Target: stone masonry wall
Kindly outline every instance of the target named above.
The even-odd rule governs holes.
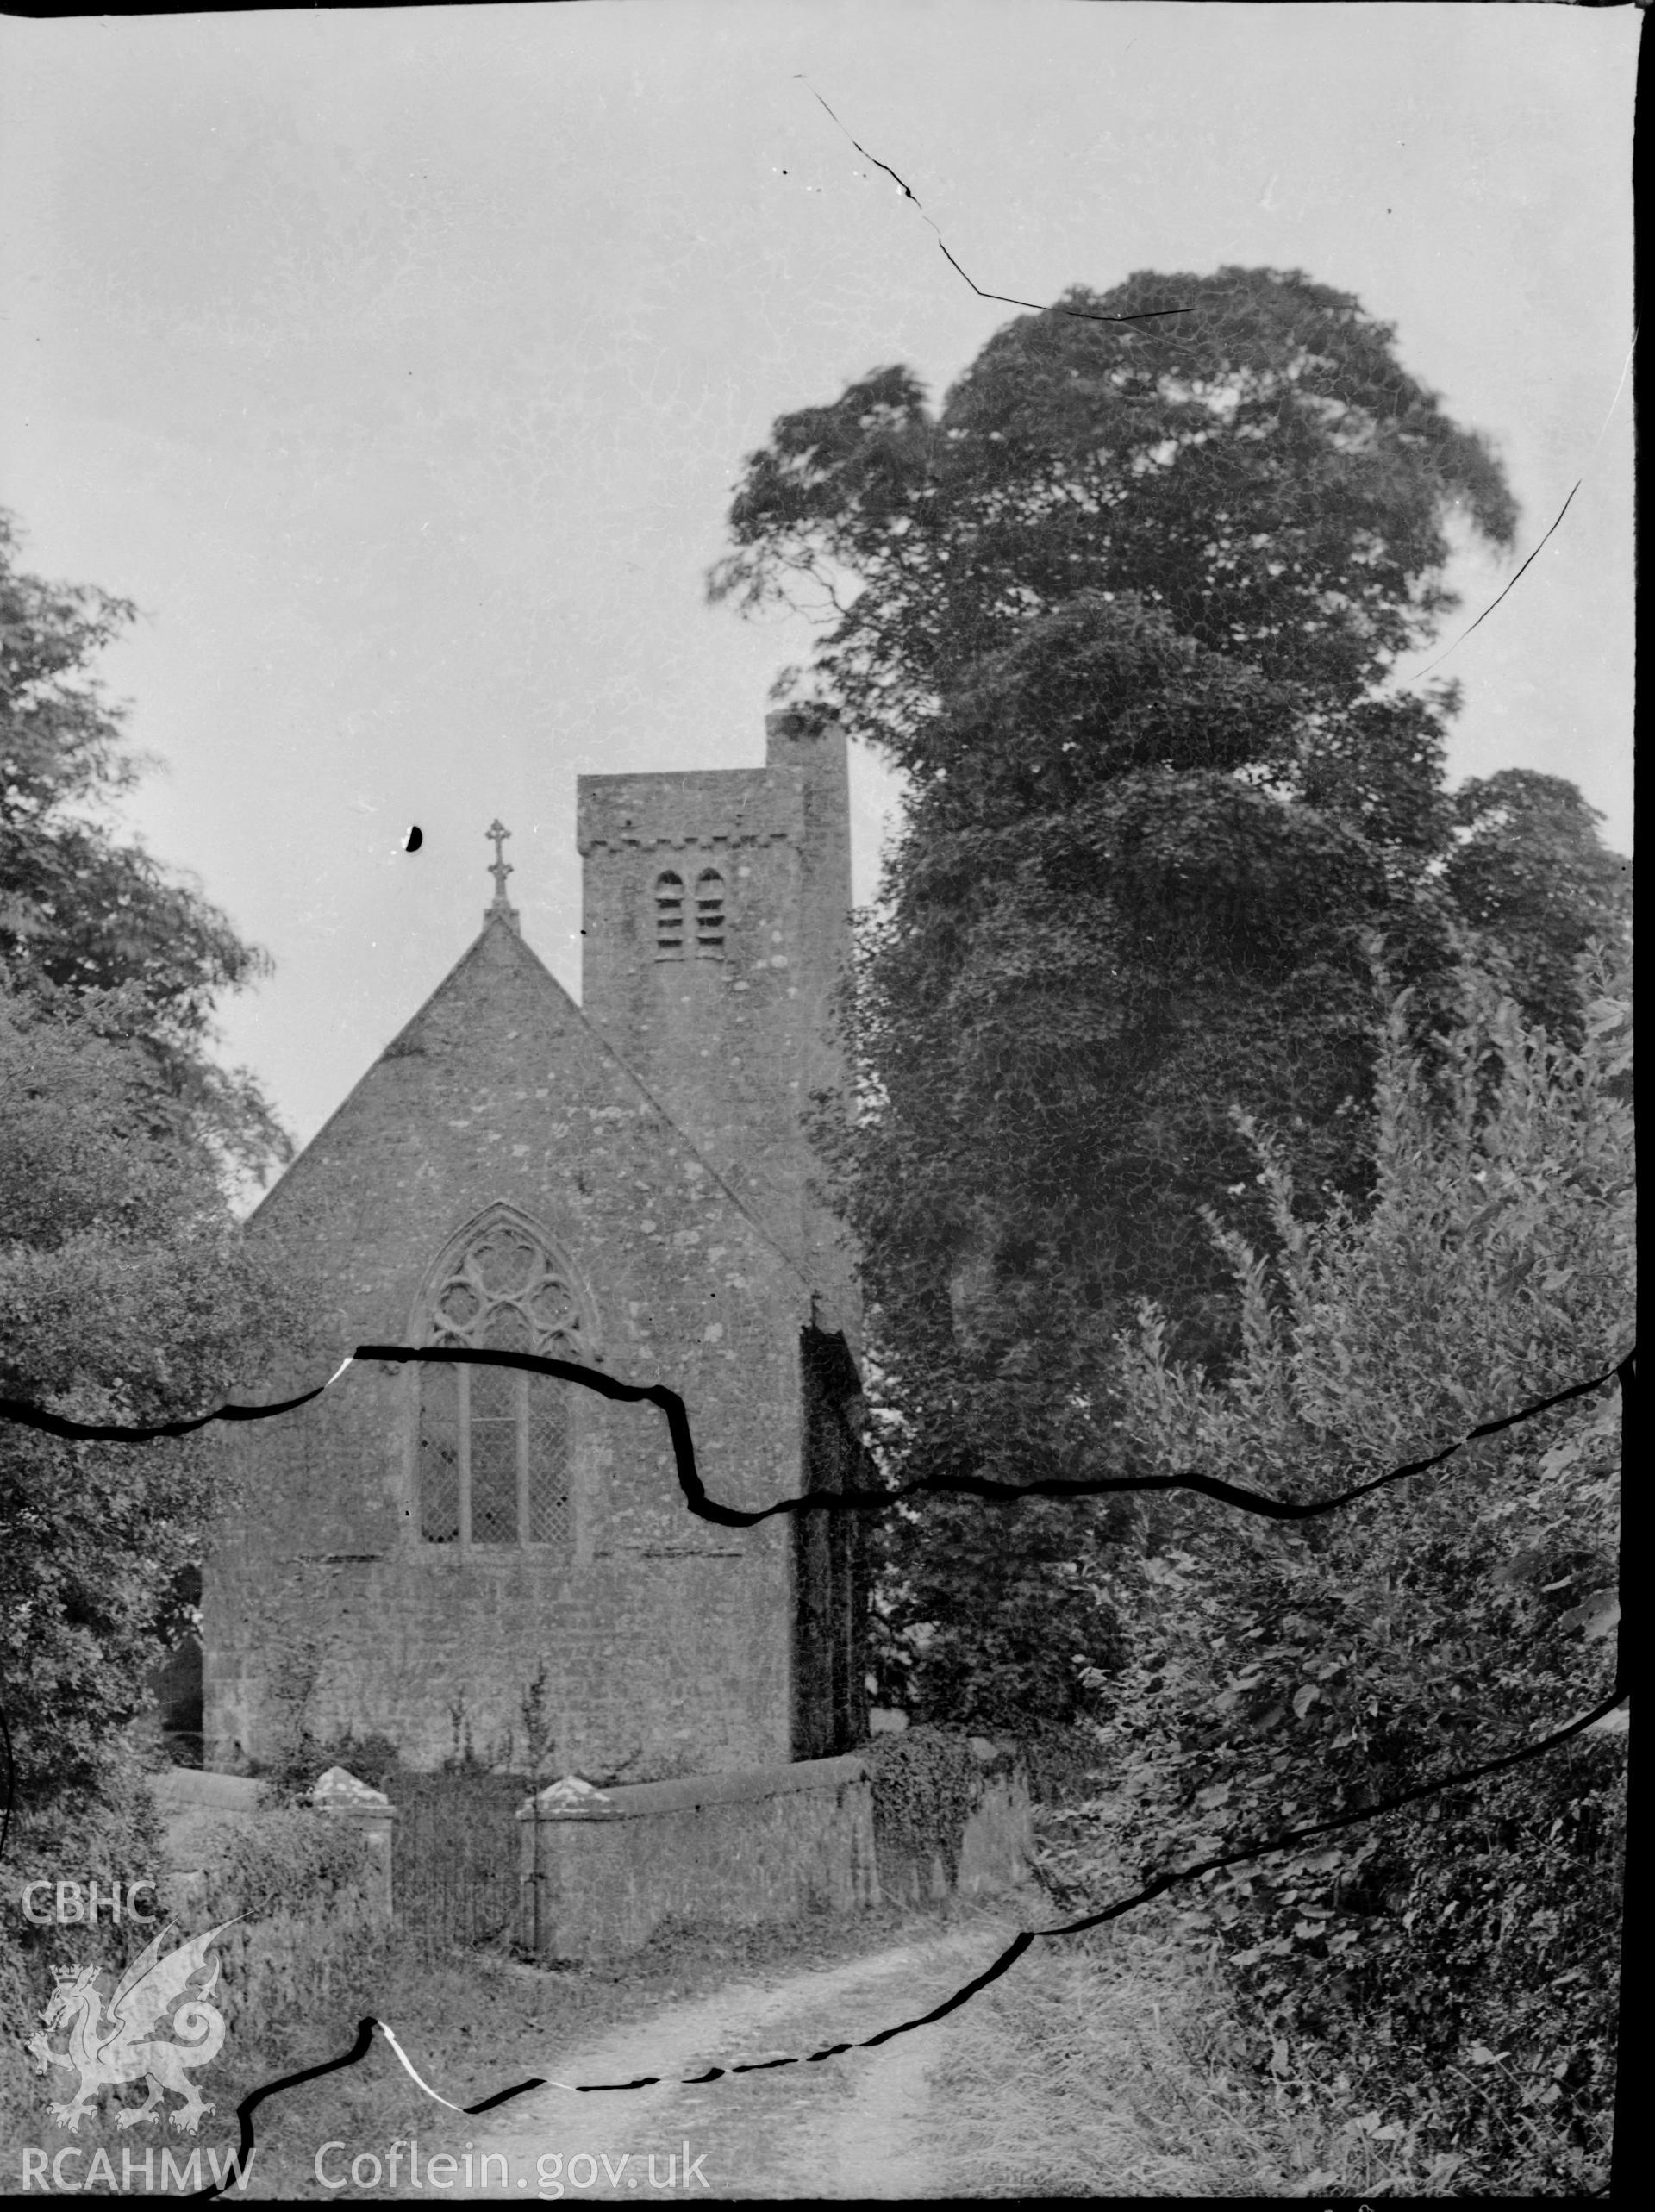
[[[615,1790],[562,1810],[557,1785],[518,1814],[525,1903],[521,1940],[532,1947],[537,1926],[541,1957],[596,1960],[636,1950],[667,1919],[744,1926],[784,1921],[815,1905],[843,1911],[878,1902],[870,1784],[864,1762],[850,1755],[742,1773]],[[541,1902],[537,1924],[532,1903],[537,1886]]]

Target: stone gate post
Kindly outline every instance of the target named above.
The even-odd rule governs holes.
[[[392,1866],[393,1824],[401,1815],[385,1794],[365,1784],[340,1766],[334,1766],[319,1777],[309,1796],[314,1809],[357,1822],[369,1846],[368,1901],[376,1918],[389,1921],[393,1914]]]

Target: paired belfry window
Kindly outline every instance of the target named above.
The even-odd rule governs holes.
[[[679,874],[668,871],[658,878],[655,892],[656,913],[656,950],[658,958],[682,958],[684,947],[684,887]]]
[[[691,945],[696,957],[721,959],[725,954],[726,897],[724,880],[717,870],[706,869],[696,879],[692,908],[684,879],[677,872],[664,872],[657,879],[655,890],[656,959],[683,959]]]
[[[510,1369],[434,1364],[421,1365],[417,1473],[421,1536],[427,1544],[469,1547],[569,1546],[572,1534],[572,1402],[574,1385]],[[586,1361],[577,1292],[528,1224],[498,1218],[482,1226],[436,1286],[425,1340],[430,1344],[529,1353]]]
[[[702,872],[696,883],[696,947],[698,957],[722,959],[725,947],[725,890],[723,879],[717,871],[709,869]]]

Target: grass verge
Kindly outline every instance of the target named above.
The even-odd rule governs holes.
[[[1130,1925],[1035,1947],[966,2011],[932,2083],[939,2137],[934,2147],[946,2190],[975,2196],[1278,2196],[1290,2192],[1289,2145],[1268,2110],[1228,2060],[1229,2013],[1223,1994],[1193,1950],[1152,1908],[1134,1915]]]

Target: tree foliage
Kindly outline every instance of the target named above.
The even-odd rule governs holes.
[[[82,1420],[147,1423],[203,1412],[222,1401],[272,1328],[297,1326],[292,1297],[245,1249],[228,1214],[213,1148],[196,1133],[156,1117],[153,1064],[130,1037],[134,985],[122,994],[78,992],[72,1008],[44,1009],[32,994],[0,994],[0,1394]],[[178,1571],[198,1562],[220,1462],[209,1434],[144,1445],[63,1441],[7,1422],[0,1424],[0,1666],[21,1796],[35,1809],[96,1794],[118,1762],[117,1730],[148,1704],[146,1672],[161,1655],[160,1634]]]
[[[1508,770],[1465,782],[1451,797],[1454,837],[1446,860],[1444,880],[1458,910],[1466,922],[1481,962],[1494,972],[1514,998],[1558,1036],[1575,1034],[1574,971],[1591,939],[1624,942],[1630,928],[1630,862],[1602,847],[1594,825],[1602,818],[1568,780],[1527,770]]]
[[[0,514],[0,1390],[78,1418],[142,1422],[203,1411],[222,1401],[265,1328],[290,1310],[290,1300],[242,1249],[227,1203],[226,1167],[260,1172],[290,1147],[252,1077],[226,1072],[213,1057],[212,1009],[219,992],[245,984],[268,965],[218,911],[118,832],[114,810],[145,765],[126,748],[123,709],[108,697],[96,673],[97,658],[134,615],[131,605],[94,588],[48,584],[18,567],[15,526]],[[184,1572],[198,1564],[218,1459],[208,1435],[141,1446],[63,1442],[8,1422],[0,1426],[0,1665],[21,1791],[36,1820],[109,1794],[122,1764],[121,1728],[149,1703],[146,1677],[175,1620]]]
[[[1358,1202],[1371,1178],[1372,1045],[1365,939],[1377,932],[1424,1035],[1448,1019],[1459,951],[1497,962],[1527,1014],[1573,1035],[1573,964],[1587,936],[1618,927],[1609,861],[1573,789],[1522,774],[1448,794],[1443,760],[1455,689],[1387,690],[1396,655],[1425,641],[1452,603],[1443,568],[1457,534],[1509,545],[1515,514],[1496,459],[1397,359],[1394,332],[1345,295],[1296,273],[1227,268],[1210,277],[1146,275],[1007,324],[934,410],[909,371],[889,368],[778,422],[740,483],[713,594],[748,608],[782,599],[815,609],[824,627],[808,688],[907,772],[908,803],[846,1011],[861,1097],[851,1132],[823,1117],[840,1201],[862,1248],[871,1327],[905,1474],[981,1471],[1021,1481],[1111,1465],[1110,1343],[1138,1297],[1158,1300],[1185,1356],[1219,1359],[1236,1349],[1233,1309],[1201,1209],[1252,1199],[1243,1225],[1262,1238],[1268,1223],[1233,1106],[1277,1128],[1307,1191]],[[893,1666],[927,1647],[909,1687],[933,1717],[982,1721],[997,1637],[1014,1703],[1028,1684],[1021,1615],[1047,1602],[1066,1623],[1096,1525],[1058,1563],[1027,1514],[980,1543],[977,1506],[935,1503],[889,1532]],[[1098,321],[1177,306],[1187,311],[1148,323]]]
[[[1076,286],[1054,310],[1015,320],[993,337],[934,416],[918,380],[903,367],[877,371],[830,404],[781,417],[768,447],[750,457],[729,517],[736,549],[714,573],[713,592],[748,607],[799,595],[836,615],[815,665],[856,731],[923,781],[943,765],[932,743],[941,702],[964,666],[1009,644],[1028,618],[1091,592],[1133,595],[1162,614],[1175,635],[1322,697],[1358,697],[1450,603],[1440,580],[1452,512],[1500,545],[1511,541],[1515,513],[1496,461],[1396,359],[1393,333],[1346,296],[1301,275],[1228,267],[1208,276],[1139,274],[1102,297]],[[1092,318],[1185,310],[1135,324]]]
[[[1283,1528],[1190,1498],[1153,1503],[1141,1557],[1119,1559],[1110,1595],[1133,1626],[1130,1665],[1099,1672],[1109,1790],[1073,1864],[1104,1884],[1364,1804],[1549,1732],[1602,1699],[1613,1680],[1620,1403],[1614,1389],[1539,1417],[1323,1520]],[[1222,1378],[1169,1358],[1164,1316],[1149,1307],[1125,1347],[1120,1415],[1138,1471],[1199,1468],[1283,1496],[1325,1497],[1614,1364],[1631,1343],[1633,1257],[1628,1007],[1602,965],[1578,1051],[1563,1047],[1476,981],[1434,1063],[1410,1050],[1407,1008],[1393,1002],[1378,1053],[1374,1191],[1369,1206],[1302,1211],[1279,1143],[1247,1127],[1273,1233],[1270,1254],[1214,1223],[1238,1307],[1243,1354]],[[1614,2045],[1624,1734],[1604,1726],[1496,1780],[1202,1883],[1190,1918],[1219,1948],[1246,1999],[1259,2069],[1283,2104],[1385,2139],[1402,2180],[1523,2194],[1595,2179],[1605,2146]]]
[[[147,765],[125,747],[125,709],[109,699],[94,672],[97,656],[135,616],[133,604],[92,587],[47,584],[16,566],[17,534],[13,519],[0,511],[0,959],[16,986],[49,1003],[101,992],[106,1015],[118,1003],[152,1070],[157,1097],[178,1102],[240,1168],[259,1173],[291,1150],[253,1077],[224,1070],[210,1053],[216,997],[269,972],[267,957],[240,940],[228,918],[134,842],[116,836],[110,810]]]

